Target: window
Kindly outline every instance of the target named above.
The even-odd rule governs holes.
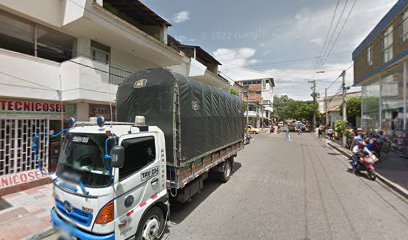
[[[392,59],[393,57],[393,26],[390,26],[386,31],[384,34],[383,45],[384,63],[385,63]]]
[[[139,170],[146,166],[154,161],[156,156],[155,147],[154,137],[144,137],[140,138],[136,138],[123,141],[122,145],[124,146],[125,150],[125,160],[124,165],[119,171],[119,179],[121,180],[135,173]]]
[[[58,62],[62,62],[72,58],[72,51],[75,44],[75,38],[69,36],[52,30],[39,25],[1,11],[0,12],[0,48],[8,49],[9,50],[47,59]]]
[[[62,62],[72,58],[72,51],[75,40],[74,38],[64,34],[45,28],[41,26],[37,26],[37,56],[43,58],[58,62]]]
[[[28,22],[10,15],[0,11],[0,47],[9,50],[31,55],[34,55],[34,42],[35,28],[34,24]]]
[[[367,50],[367,62],[369,66],[372,66],[373,62],[373,50],[372,46],[369,46]]]
[[[402,35],[403,41],[407,40],[408,38],[408,10],[407,10],[403,13],[402,26]]]
[[[107,64],[109,64],[110,60],[110,47],[104,45],[94,41],[91,41],[91,55],[93,60]]]

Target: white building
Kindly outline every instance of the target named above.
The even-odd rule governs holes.
[[[243,101],[248,102],[248,112],[244,115],[248,114],[249,125],[250,124],[256,127],[268,126],[272,120],[273,108],[273,88],[275,87],[275,83],[273,78],[265,78],[261,79],[257,79],[243,80],[235,81],[247,89],[247,96],[242,96]]]
[[[199,46],[189,45],[182,44],[173,37],[169,35],[168,38],[168,44],[175,49],[182,52],[191,59],[186,68],[188,76],[196,80],[207,84],[224,90],[225,91],[229,91],[230,86],[230,82],[219,74],[219,70],[218,69],[221,63]]]
[[[119,83],[127,76],[136,70],[157,67],[165,67],[190,77],[190,66],[196,59],[191,59],[182,52],[168,46],[168,35],[167,30],[170,24],[138,1],[95,0],[0,0],[0,85],[0,184],[0,189],[24,182],[28,177],[23,177],[18,181],[7,180],[9,176],[26,174],[31,171],[35,171],[38,165],[32,147],[34,133],[43,133],[57,132],[64,128],[63,120],[72,116],[79,120],[86,120],[91,116],[102,115],[107,119],[114,118],[116,91]],[[40,138],[38,159],[42,162],[45,170],[55,168],[59,144],[45,135]],[[213,79],[205,82],[223,88],[223,79]]]

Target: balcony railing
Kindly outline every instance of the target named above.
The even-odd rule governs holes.
[[[124,69],[112,66],[109,66],[109,83],[117,85],[120,85],[126,78],[127,77],[133,73],[129,71]]]

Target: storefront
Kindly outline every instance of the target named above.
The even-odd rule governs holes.
[[[408,144],[407,104],[407,75],[408,77],[407,67],[403,66],[408,64],[407,62],[400,62],[370,79],[370,81],[363,83],[362,89],[363,93],[362,102],[362,128],[365,130],[377,129],[385,131],[392,141],[395,149],[403,152],[408,155],[406,147]]]
[[[0,96],[0,189],[32,181],[41,177],[37,171],[39,164],[41,164],[45,174],[55,169],[60,143],[60,138],[51,139],[50,134],[61,131],[64,119],[68,116],[75,116],[76,112],[75,104],[57,102],[41,100],[2,98]],[[34,151],[33,142],[36,134],[38,134],[38,149],[37,157]]]
[[[102,116],[106,119],[104,120],[110,121],[111,119],[111,115],[114,122],[116,119],[116,108],[115,106],[95,104],[89,104],[89,117],[95,117]]]

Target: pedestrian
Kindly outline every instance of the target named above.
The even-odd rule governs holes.
[[[285,141],[289,140],[287,141],[291,142],[291,140],[289,128],[287,124],[284,126],[285,130],[285,139],[284,137]]]
[[[333,138],[334,130],[331,128],[329,128],[327,132],[329,140],[332,140]]]
[[[354,137],[352,142],[350,146],[350,150],[352,150],[354,146],[358,144],[358,142],[360,142],[364,141],[364,137],[362,132],[363,131],[359,130],[357,131],[357,135]]]
[[[323,133],[323,128],[321,125],[318,129],[318,138],[322,138],[321,137]]]

